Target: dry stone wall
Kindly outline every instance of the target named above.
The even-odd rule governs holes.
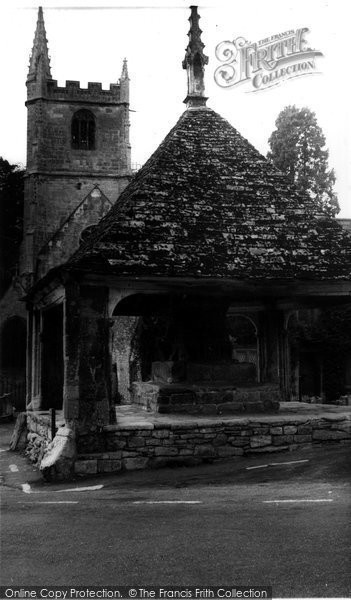
[[[346,413],[340,414],[314,418],[298,415],[294,418],[275,417],[223,419],[223,421],[205,419],[206,423],[201,424],[201,418],[196,422],[186,422],[167,424],[148,423],[138,426],[107,425],[102,433],[81,435],[78,440],[78,454],[74,469],[76,474],[87,475],[150,468],[158,468],[170,466],[193,466],[206,462],[212,462],[240,457],[289,451],[324,445],[351,444],[351,415]],[[51,442],[50,420],[47,414],[27,413],[27,441],[26,454],[30,460],[39,466]],[[58,421],[56,426],[61,427],[64,422]]]
[[[291,450],[324,444],[351,443],[351,424],[350,415],[335,415],[325,418],[312,418],[303,417],[285,420],[271,418],[229,420],[204,424],[198,423],[148,424],[141,427],[122,427],[117,425],[105,427],[103,435],[93,440],[90,436],[81,437],[78,443],[78,459],[75,465],[75,473],[88,474],[170,466],[193,465],[242,456]]]

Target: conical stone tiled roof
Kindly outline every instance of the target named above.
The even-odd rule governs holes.
[[[288,185],[285,178],[245,139],[223,118],[210,109],[204,107],[185,111],[163,142],[126,188],[115,205],[102,221],[87,242],[72,258],[70,265],[89,265],[120,276],[150,276],[245,279],[312,279],[348,279],[351,273],[351,236],[312,199],[300,195]]]

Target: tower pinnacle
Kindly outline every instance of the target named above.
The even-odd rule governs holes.
[[[123,61],[123,64],[121,76],[119,81],[120,85],[120,98],[122,102],[130,103],[129,102],[129,78],[127,61],[126,57]]]
[[[30,58],[29,70],[28,75],[28,80],[41,79],[51,79],[50,61],[48,51],[47,41],[42,7],[39,7],[38,16],[32,52]]]
[[[128,65],[126,57],[125,59],[124,57],[123,64],[121,78],[122,79],[127,80],[125,79],[129,79],[128,70]]]
[[[190,29],[188,34],[189,38],[189,42],[186,51],[185,57],[182,64],[183,68],[187,70],[187,96],[184,101],[188,108],[193,107],[205,106],[207,99],[205,95],[204,74],[204,67],[208,62],[208,58],[203,51],[204,45],[201,39],[201,35],[202,31],[199,26],[199,16],[197,12],[197,6],[190,6],[191,12],[189,19],[190,25]]]

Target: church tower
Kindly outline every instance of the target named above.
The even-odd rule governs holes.
[[[25,192],[24,236],[20,269],[20,275],[26,275],[28,285],[33,281],[38,253],[71,213],[76,210],[86,196],[97,186],[103,195],[113,204],[129,181],[131,173],[129,133],[129,79],[126,59],[124,60],[120,80],[110,85],[109,90],[103,90],[101,83],[89,83],[85,90],[78,81],[66,81],[65,87],[60,87],[52,77],[42,8],[40,6],[26,84],[28,117],[27,126],[27,172]]]

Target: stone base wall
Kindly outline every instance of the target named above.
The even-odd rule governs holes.
[[[264,385],[254,385],[250,387],[235,387],[228,385],[204,384],[188,384],[184,383],[176,384],[133,382],[132,387],[132,403],[147,410],[164,414],[170,414],[174,413],[183,414],[217,415],[247,412],[253,413],[271,411],[278,411],[281,395],[278,387],[270,384]]]
[[[51,418],[47,413],[31,412],[23,413],[26,421],[26,443],[24,447],[24,455],[40,469],[45,479],[49,481],[70,479],[73,474],[73,467],[76,455],[75,432],[65,425],[61,417],[56,422],[56,431],[54,439],[52,439],[51,426]]]
[[[97,444],[101,452],[89,453],[88,448],[93,448],[93,441],[90,437],[80,438],[78,448],[79,455],[75,465],[75,473],[88,474],[170,466],[196,465],[202,462],[211,462],[241,456],[264,453],[273,453],[286,450],[291,450],[329,443],[351,443],[351,421],[349,416],[343,415],[338,417],[306,419],[273,420],[245,419],[210,423],[203,426],[199,423],[161,425],[159,424],[136,427],[107,426],[101,435]]]
[[[35,465],[39,465],[48,447],[52,440],[51,433],[51,420],[47,413],[43,414],[32,412],[27,412],[27,445],[25,450],[25,454]]]

